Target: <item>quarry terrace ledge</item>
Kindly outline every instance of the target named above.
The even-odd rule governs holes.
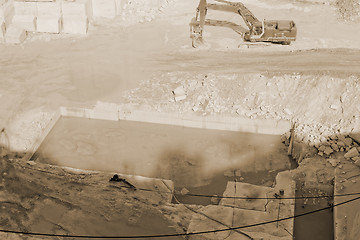
[[[30,160],[32,156],[57,122],[62,117],[77,117],[90,119],[107,120],[117,121],[122,120],[142,122],[162,124],[172,125],[185,127],[218,130],[265,134],[276,135],[280,135],[290,131],[291,125],[290,121],[269,119],[251,119],[242,117],[228,116],[196,116],[193,114],[181,114],[157,112],[149,112],[137,110],[129,110],[118,106],[118,109],[104,110],[96,108],[92,109],[67,107],[60,107],[53,116],[41,135],[35,142],[22,159],[26,161]]]

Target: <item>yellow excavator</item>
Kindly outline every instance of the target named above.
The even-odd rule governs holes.
[[[232,2],[224,0],[214,0],[222,4],[207,3],[207,0],[200,0],[195,17],[190,23],[190,28],[193,48],[195,48],[202,44],[203,44],[203,30],[205,25],[212,26],[218,26],[227,27],[232,29],[243,37],[244,41],[253,42],[264,42],[279,43],[285,45],[289,45],[291,42],[296,40],[297,29],[294,21],[288,20],[267,20],[259,21],[248,8],[246,8],[244,4],[240,2]],[[208,19],[206,17],[208,9],[237,13],[242,17],[248,29],[247,29],[240,25],[227,21]]]

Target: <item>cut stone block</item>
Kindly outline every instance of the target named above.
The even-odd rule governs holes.
[[[8,1],[6,1],[2,4],[0,4],[0,22],[5,22],[5,26],[7,27],[10,26],[13,17],[15,13],[14,8],[14,4],[12,0]]]
[[[69,16],[86,17],[91,18],[92,16],[92,9],[91,0],[78,0],[74,2],[70,2],[64,1],[62,5],[62,12],[63,16]]]
[[[50,33],[58,33],[60,32],[61,24],[61,19],[60,17],[52,16],[38,16],[37,19],[36,23],[37,27],[37,32]]]
[[[23,29],[30,32],[35,32],[36,30],[36,18],[35,16],[27,15],[15,15],[13,19],[13,25]]]
[[[117,15],[121,15],[123,8],[125,4],[125,0],[115,0],[116,14]]]
[[[33,16],[37,16],[37,3],[35,2],[23,2],[15,1],[14,4],[15,15],[20,15]]]
[[[61,16],[61,8],[60,1],[56,2],[37,2],[37,12],[38,16],[50,16],[57,17]]]
[[[5,32],[6,30],[5,23],[0,21],[0,42],[3,42],[5,38]]]
[[[224,198],[220,201],[220,205],[228,206],[233,207],[237,207],[243,209],[265,211],[267,202],[267,197],[273,197],[274,189],[268,187],[258,186],[250,184],[239,182],[228,182],[226,189],[223,195],[225,197],[238,197],[238,199]],[[242,198],[264,198],[262,199],[240,199]]]
[[[342,240],[359,239],[360,230],[359,226],[360,224],[360,201],[353,201],[348,204],[344,204],[340,206],[334,208],[333,216],[334,218],[334,239],[338,240]],[[357,175],[359,169],[349,161],[343,161],[342,164],[343,168],[335,168],[334,195],[349,194],[349,196],[339,197],[334,197],[334,203],[335,205],[355,198],[355,196],[351,196],[351,193],[359,192],[358,191],[360,188],[360,176]]]
[[[209,205],[196,210],[201,214],[193,214],[187,231],[188,233],[205,231],[218,229],[222,229],[233,226],[242,226],[256,224],[276,219],[277,215],[277,211],[273,211],[271,214],[267,212],[241,209],[221,206]],[[290,233],[293,225],[291,220],[281,221],[282,224],[290,225],[291,229],[278,226],[275,222],[264,225],[256,226],[249,228],[232,231],[229,236],[229,232],[223,231],[196,236],[197,235],[191,236],[191,240],[217,240],[221,239],[234,240],[264,239],[269,240],[292,240],[293,238]],[[245,232],[248,236],[244,235]]]
[[[24,29],[14,26],[11,25],[7,30],[5,35],[5,39],[6,43],[10,43],[19,44],[23,42],[26,38],[26,32]]]
[[[63,33],[76,34],[86,34],[88,29],[88,24],[89,22],[87,17],[66,16],[65,16],[63,16],[62,25],[63,23]]]
[[[94,18],[98,17],[109,18],[114,18],[116,15],[116,7],[115,0],[92,0],[93,16]]]

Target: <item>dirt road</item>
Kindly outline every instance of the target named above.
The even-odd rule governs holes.
[[[360,73],[360,50],[337,49],[331,50],[312,50],[285,52],[284,51],[274,52],[262,51],[260,46],[258,49],[245,51],[237,50],[233,52],[217,52],[205,51],[191,52],[179,54],[170,54],[163,58],[159,58],[159,62],[163,63],[165,71],[207,71],[210,69],[214,72],[225,72],[229,73],[233,72],[252,73],[262,72],[283,74],[290,73],[300,73],[313,74],[324,73],[337,75],[343,73],[347,75],[356,74]]]

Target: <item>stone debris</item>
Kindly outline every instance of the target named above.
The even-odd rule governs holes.
[[[345,137],[344,142],[346,146],[351,146],[351,145],[353,142],[351,138],[346,138]]]
[[[334,167],[336,167],[339,163],[340,165],[340,160],[336,159],[327,159],[328,162]]]
[[[181,86],[177,87],[177,88],[173,90],[174,98],[176,102],[186,99],[186,93],[185,89]]]
[[[354,134],[344,135],[345,134],[331,135],[327,137],[321,137],[321,141],[314,135],[310,134],[307,136],[303,136],[301,140],[310,145],[316,147],[318,151],[318,155],[323,156],[329,156],[334,153],[339,152],[346,152],[345,157],[347,158],[351,158],[359,156],[360,148],[358,143],[352,139],[356,139],[359,137]],[[309,131],[306,126],[302,126],[301,130]],[[319,129],[323,131],[327,131],[325,127],[321,126]],[[283,137],[282,140],[284,143]]]
[[[189,190],[184,187],[183,189],[182,187],[182,190],[180,192],[181,195],[185,195],[189,193]]]
[[[328,146],[326,147],[325,148],[324,153],[327,155],[329,155],[334,152],[332,148]]]
[[[360,155],[357,149],[357,148],[354,147],[350,149],[344,156],[345,158],[349,158],[358,157]]]

